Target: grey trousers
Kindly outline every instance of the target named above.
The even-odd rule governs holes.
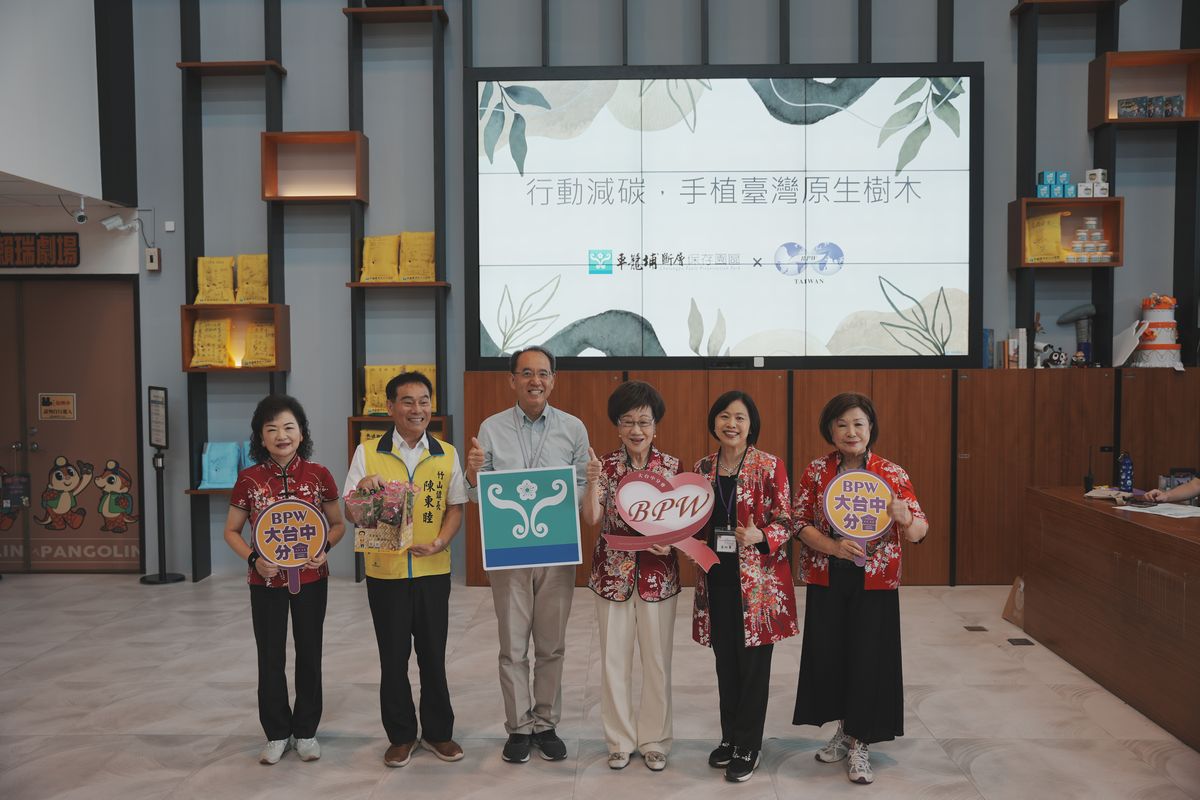
[[[506,732],[529,734],[555,728],[561,718],[562,700],[562,677],[566,630],[574,590],[575,567],[571,565],[490,571],[489,576],[498,623],[499,649],[499,677],[505,705]],[[530,685],[529,642],[532,635],[534,655],[532,692]]]

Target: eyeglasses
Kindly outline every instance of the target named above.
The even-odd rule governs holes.
[[[645,430],[653,429],[656,421],[647,419],[637,420],[623,418],[618,420],[617,425],[619,429],[626,430],[631,430],[636,427]]]
[[[536,376],[540,380],[544,381],[550,379],[553,374],[551,371],[543,370],[534,371],[529,369],[525,369],[518,372],[514,372],[513,374],[525,380],[530,380]]]

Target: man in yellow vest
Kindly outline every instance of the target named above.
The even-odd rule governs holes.
[[[443,761],[459,761],[464,750],[452,738],[454,718],[445,671],[451,560],[448,546],[460,527],[467,495],[460,461],[453,446],[425,433],[431,418],[432,384],[424,374],[415,371],[398,374],[386,386],[387,405],[393,424],[380,440],[356,447],[343,490],[380,488],[385,482],[402,481],[414,483],[413,544],[405,553],[373,552],[365,554],[368,597],[379,649],[381,668],[380,704],[382,720],[390,742],[383,761],[390,767],[404,767],[419,743]],[[415,645],[421,682],[420,733],[408,675],[408,659]]]

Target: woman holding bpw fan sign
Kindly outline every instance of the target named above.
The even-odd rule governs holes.
[[[836,450],[810,463],[798,481],[792,516],[802,550],[803,578],[808,585],[801,661],[793,724],[819,726],[836,719],[838,727],[830,742],[815,754],[818,761],[831,764],[846,758],[848,780],[862,784],[874,781],[867,745],[903,736],[903,690],[898,592],[901,556],[900,535],[914,543],[922,541],[929,528],[905,469],[876,455],[871,449],[880,433],[872,400],[855,392],[832,397],[820,415],[820,433]]]

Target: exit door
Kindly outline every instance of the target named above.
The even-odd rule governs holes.
[[[136,360],[134,280],[127,279],[59,279],[0,280],[0,384],[0,472],[6,486],[7,508],[0,504],[0,571],[69,572],[142,572],[143,521],[138,429],[139,417]],[[27,506],[13,501],[17,476],[28,476]]]

